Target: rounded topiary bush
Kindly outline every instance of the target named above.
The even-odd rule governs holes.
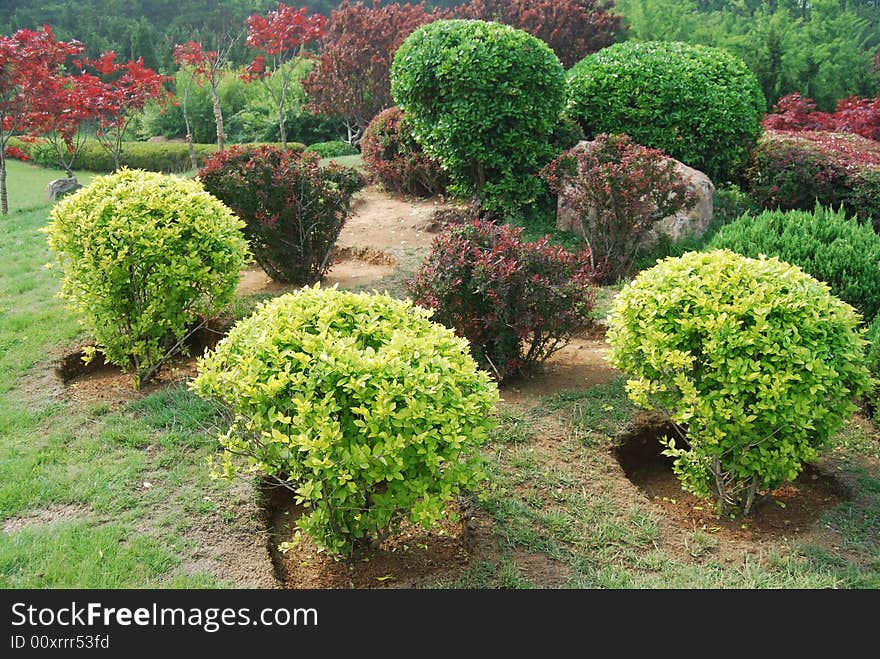
[[[94,337],[109,362],[134,371],[138,386],[150,379],[167,359],[181,350],[184,339],[201,317],[212,314],[232,300],[238,281],[238,274],[248,258],[247,245],[241,231],[243,225],[223,203],[207,193],[197,181],[137,170],[122,170],[112,175],[96,177],[91,184],[54,205],[46,232],[63,274],[60,293]]]
[[[814,212],[794,211],[765,211],[755,216],[743,215],[733,222],[721,228],[709,243],[709,249],[726,248],[743,255],[755,258],[762,254],[771,256],[800,267],[806,272],[829,285],[832,293],[861,311],[866,322],[870,322],[880,310],[880,238],[870,225],[861,224],[854,218],[846,218],[846,213],[816,205]]]
[[[380,112],[365,129],[361,142],[361,149],[364,164],[369,174],[390,191],[419,196],[429,196],[444,192],[447,184],[447,177],[438,160],[428,156],[412,135],[411,129],[399,108],[393,107]]]
[[[430,312],[386,295],[354,293],[316,287],[285,295],[265,303],[249,318],[237,324],[223,341],[201,361],[199,374],[192,385],[199,394],[219,399],[235,418],[230,429],[220,440],[225,450],[224,472],[229,476],[242,466],[233,456],[248,456],[248,470],[270,475],[292,489],[306,511],[295,524],[330,552],[347,552],[356,545],[379,540],[405,519],[428,528],[447,513],[450,499],[480,476],[474,451],[490,430],[498,390],[487,373],[478,370],[463,339],[430,319]]]
[[[475,359],[499,380],[529,372],[565,345],[573,335],[590,324],[590,313],[594,305],[593,269],[589,250],[573,253],[550,243],[548,238],[529,243],[523,240],[523,229],[478,220],[466,225],[454,227],[436,238],[432,250],[419,270],[406,284],[416,303],[435,310],[435,318],[469,340]]]
[[[197,175],[206,189],[227,204],[245,223],[245,232],[256,260],[273,280],[300,285],[311,284],[319,280],[330,267],[330,253],[351,210],[352,197],[364,184],[364,180],[357,170],[334,163],[321,168],[317,154],[285,150],[275,146],[264,145],[256,147],[234,146],[218,153],[208,159]]]
[[[867,389],[870,379],[864,364],[864,341],[855,309],[830,294],[827,286],[795,267],[773,258],[750,259],[725,249],[666,259],[640,274],[617,295],[609,319],[610,360],[626,374],[628,394],[637,405],[666,411],[674,422],[688,429],[683,442],[670,437],[666,453],[675,458],[674,469],[686,489],[700,496],[715,496],[723,513],[749,513],[758,495],[796,477],[805,463],[816,459],[833,432],[856,407],[851,401]]]
[[[428,155],[441,161],[452,181],[450,192],[463,196],[475,195],[487,212],[512,213],[535,201],[544,191],[543,183],[534,174],[555,155],[550,139],[558,124],[564,100],[564,70],[555,54],[545,43],[523,31],[496,23],[473,20],[440,20],[420,28],[407,38],[395,54],[391,72],[392,93],[394,100],[410,121],[413,133]]]
[[[568,72],[567,114],[578,120],[589,134],[608,133],[627,133],[639,144],[659,149],[690,166],[705,172],[713,180],[730,180],[736,169],[745,162],[761,131],[760,121],[765,110],[765,102],[758,80],[742,61],[725,50],[676,42],[627,42],[613,45],[587,57]]]

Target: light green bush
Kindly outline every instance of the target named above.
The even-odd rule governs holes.
[[[675,458],[674,468],[685,488],[701,497],[716,496],[722,513],[749,513],[757,495],[795,478],[805,463],[816,459],[832,433],[856,407],[851,400],[867,390],[870,378],[864,364],[864,341],[855,309],[831,295],[827,286],[798,269],[775,258],[755,260],[724,250],[665,259],[636,277],[616,298],[609,319],[610,361],[628,376],[627,390],[633,402],[646,408],[665,410],[675,423],[688,428],[683,446],[670,437],[666,454]]]
[[[45,229],[63,275],[60,294],[96,339],[98,347],[110,362],[134,372],[137,387],[149,380],[166,360],[181,350],[184,337],[201,318],[214,313],[232,300],[238,281],[238,274],[248,258],[247,244],[241,232],[243,225],[225,205],[207,193],[197,181],[125,168],[114,175],[96,177],[90,185],[56,203],[51,212],[51,222]]]
[[[429,528],[447,512],[450,499],[481,476],[473,449],[487,437],[498,390],[486,372],[477,370],[466,341],[430,319],[430,312],[386,295],[353,293],[315,287],[272,299],[232,330],[200,363],[200,373],[191,386],[201,395],[221,400],[235,420],[221,442],[225,450],[222,471],[228,477],[243,467],[232,457],[246,455],[248,470],[274,477],[293,490],[306,511],[295,524],[329,552],[349,552],[355,545],[378,541],[405,519]]]

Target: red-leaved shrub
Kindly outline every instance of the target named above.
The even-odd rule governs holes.
[[[23,150],[18,147],[14,145],[7,145],[5,148],[5,157],[10,158],[16,159],[22,161],[29,161],[30,157]]]
[[[615,6],[613,0],[472,0],[455,9],[457,15],[465,18],[499,22],[524,30],[548,44],[557,55],[564,67],[569,68],[589,54],[593,53],[615,42],[625,31],[622,15],[612,13]]]
[[[875,224],[879,222],[877,201],[871,202],[880,166],[880,143],[857,135],[822,131],[783,131],[767,130],[759,141],[745,175],[749,190],[756,204],[762,208],[786,210],[812,210],[817,202],[825,206],[843,206],[863,219],[872,218]]]
[[[856,134],[871,140],[880,141],[880,97],[870,98],[861,98],[852,96],[839,100],[834,113],[818,112],[812,99],[806,98],[796,92],[780,99],[773,107],[773,112],[766,116],[763,123],[765,128],[783,131],[825,131]]]
[[[599,134],[589,148],[576,148],[566,151],[542,170],[541,175],[566,206],[576,213],[589,248],[592,263],[598,276],[604,281],[613,282],[632,273],[634,262],[650,231],[659,220],[693,205],[694,198],[676,172],[674,162],[661,151],[636,144],[628,136]]]
[[[391,107],[378,114],[369,125],[364,133],[360,146],[364,164],[369,174],[391,191],[425,197],[444,192],[448,181],[438,161],[426,155],[414,138],[402,112],[396,107]]]
[[[298,152],[265,145],[258,147],[235,146],[210,157],[197,174],[206,190],[222,201],[246,223],[245,233],[256,260],[273,280],[300,285],[310,284],[319,280],[328,270],[330,252],[350,212],[352,195],[364,186],[364,179],[356,170],[333,163],[321,168],[317,154]]]
[[[576,254],[550,244],[547,238],[531,243],[523,242],[522,229],[476,220],[469,224],[454,227],[436,238],[431,252],[415,276],[407,282],[407,288],[418,305],[435,310],[434,319],[452,328],[470,342],[474,358],[499,380],[527,372],[565,345],[575,333],[590,324],[589,314],[594,304],[594,289],[589,255],[586,250]]]

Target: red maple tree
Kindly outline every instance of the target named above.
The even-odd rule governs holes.
[[[854,96],[847,97],[838,101],[835,112],[831,113],[817,111],[814,101],[795,92],[778,100],[771,113],[766,116],[763,122],[764,127],[771,130],[800,132],[805,131],[825,131],[857,134],[868,139],[880,141],[880,96],[873,98],[861,98]]]
[[[57,156],[59,166],[64,169],[68,178],[75,178],[72,170],[78,153],[85,140],[85,132],[81,130],[83,124],[95,118],[91,99],[104,93],[104,83],[94,75],[84,73],[76,75],[63,75],[55,76],[47,80],[34,104],[36,110],[29,131],[31,139],[40,135],[51,145]]]
[[[148,101],[153,99],[164,105],[169,101],[170,93],[163,87],[170,77],[159,74],[152,69],[144,65],[142,58],[124,63],[116,62],[116,52],[106,51],[97,60],[83,60],[80,65],[92,69],[102,82],[96,93],[88,98],[88,109],[98,119],[98,127],[95,132],[97,140],[112,155],[114,162],[114,170],[119,168],[119,160],[126,131],[137,110],[142,110]]]
[[[499,22],[524,30],[546,42],[557,55],[564,66],[569,68],[588,55],[614,43],[624,30],[621,15],[612,13],[614,8],[614,0],[472,0],[468,4],[457,7],[456,12],[459,17]]]
[[[266,83],[266,88],[277,106],[280,137],[284,149],[287,145],[286,130],[284,124],[284,112],[288,94],[294,75],[294,69],[290,62],[300,56],[305,45],[320,38],[324,31],[325,17],[319,14],[308,15],[306,8],[295,9],[280,2],[277,10],[270,11],[267,15],[253,14],[245,21],[247,32],[246,46],[263,53],[256,56],[248,68],[245,77],[247,81],[259,80]],[[269,79],[274,79],[274,84],[268,84]]]
[[[9,138],[17,134],[28,134],[41,119],[40,101],[59,75],[68,57],[80,53],[83,47],[78,41],[64,42],[56,40],[50,26],[45,26],[40,30],[20,29],[10,36],[0,36],[0,213],[8,215],[8,200],[6,182],[6,148]]]
[[[311,112],[339,117],[347,126],[349,142],[356,143],[374,117],[386,108],[392,106],[390,72],[394,54],[406,38],[422,25],[448,16],[440,10],[427,11],[424,2],[417,4],[391,4],[380,6],[377,0],[370,6],[360,2],[351,3],[345,0],[330,15],[327,31],[322,40],[321,55],[312,71],[302,82]]]
[[[391,97],[389,73],[394,53],[405,39],[420,26],[448,16],[439,10],[428,12],[424,2],[417,4],[390,4],[382,6],[375,0],[371,7],[361,2],[351,3],[345,0],[330,15],[327,31],[322,40],[322,51],[314,69],[302,83],[308,99],[308,106],[312,112],[339,117],[347,127],[349,142],[357,142],[370,122],[378,113],[394,104]]]

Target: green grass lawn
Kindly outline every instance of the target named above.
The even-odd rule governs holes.
[[[49,204],[45,186],[54,179],[66,177],[65,171],[43,168],[31,163],[26,163],[12,159],[7,161],[7,189],[10,213],[25,211],[37,208],[44,208]],[[81,184],[86,185],[96,175],[92,173],[75,171],[74,173]]]
[[[9,177],[13,211],[0,219],[0,528],[0,588],[224,587],[241,583],[205,559],[219,540],[260,531],[253,482],[212,480],[207,466],[221,422],[213,407],[188,392],[184,384],[175,384],[125,404],[77,403],[66,396],[52,374],[53,363],[83,338],[75,319],[55,296],[58,273],[42,266],[51,259],[41,229],[48,221],[49,204],[41,197],[46,182],[58,174],[12,162]],[[753,546],[729,541],[698,529],[679,529],[625,480],[609,452],[615,435],[634,415],[619,379],[605,385],[548,395],[531,409],[505,408],[485,455],[495,484],[481,506],[491,522],[498,549],[496,558],[471,563],[459,578],[436,583],[437,587],[526,588],[544,585],[524,566],[542,561],[558,573],[553,585],[577,588],[622,587],[645,588],[777,588],[880,587],[880,444],[873,426],[851,423],[836,437],[828,461],[853,485],[852,497],[824,513],[812,532]],[[244,299],[236,307],[240,316],[253,306]],[[615,289],[607,289],[600,298],[605,309]]]

